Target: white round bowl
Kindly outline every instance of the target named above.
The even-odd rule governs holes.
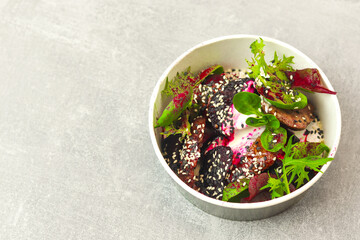
[[[161,96],[161,91],[164,87],[166,77],[173,78],[177,72],[181,72],[191,65],[191,71],[197,73],[211,65],[217,64],[222,65],[225,69],[234,68],[247,69],[247,64],[245,59],[251,59],[252,55],[249,47],[251,43],[260,37],[264,40],[265,45],[266,60],[271,61],[275,50],[278,55],[294,56],[294,69],[309,68],[317,68],[320,72],[327,88],[334,90],[326,76],[320,68],[308,57],[303,53],[295,48],[283,42],[267,37],[248,35],[230,35],[232,36],[219,37],[199,44],[185,52],[179,57],[167,68],[158,81],[151,97],[149,113],[149,127],[151,139],[155,152],[163,167],[183,195],[196,206],[208,213],[220,217],[233,220],[252,220],[264,218],[277,214],[283,211],[300,200],[304,192],[317,182],[323,174],[318,174],[302,187],[291,193],[282,197],[268,201],[255,203],[234,203],[226,202],[210,198],[192,189],[183,182],[177,176],[169,167],[163,157],[160,148],[161,144],[160,129],[154,129],[154,122],[160,115],[171,99],[163,99]],[[341,131],[341,116],[340,109],[337,97],[333,95],[314,93],[316,94],[307,94],[311,102],[315,105],[317,113],[323,125],[324,130],[325,142],[330,149],[329,157],[334,157],[339,143]],[[322,167],[322,172],[325,172],[331,162]]]

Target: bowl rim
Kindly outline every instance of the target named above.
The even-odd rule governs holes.
[[[232,209],[256,209],[270,207],[278,204],[283,203],[300,195],[313,186],[321,177],[325,172],[332,162],[329,162],[321,168],[322,174],[318,174],[302,187],[293,192],[282,197],[266,201],[253,203],[233,203],[214,199],[196,191],[183,182],[171,169],[167,164],[159,148],[156,140],[153,122],[154,116],[154,106],[161,83],[168,75],[172,68],[188,55],[199,48],[218,42],[227,40],[249,38],[255,40],[261,38],[266,42],[270,42],[287,48],[294,52],[295,52],[317,68],[323,78],[325,84],[330,90],[334,90],[330,82],[327,77],[317,64],[302,52],[294,47],[286,43],[276,39],[260,35],[242,34],[237,34],[235,35],[231,35],[223,36],[204,41],[187,50],[173,61],[160,77],[154,89],[150,99],[149,114],[149,128],[151,141],[156,154],[160,162],[166,171],[177,184],[194,197],[206,202],[220,207],[224,207]],[[341,132],[341,115],[340,108],[337,96],[335,95],[336,100],[335,113],[338,124],[336,130],[334,145],[330,153],[333,153],[332,157],[334,157],[339,144]]]

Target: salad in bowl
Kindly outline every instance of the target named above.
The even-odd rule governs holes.
[[[312,103],[311,94],[320,94],[335,95],[335,92],[326,87],[318,68],[294,68],[294,56],[278,55],[276,51],[265,54],[265,44],[262,38],[258,38],[248,46],[252,56],[245,59],[247,66],[239,69],[235,65],[228,69],[216,61],[196,73],[192,71],[192,66],[188,66],[171,78],[167,77],[160,94],[163,99],[168,99],[168,104],[154,120],[153,126],[159,133],[159,148],[166,163],[173,173],[185,184],[194,191],[216,201],[241,204],[252,204],[280,199],[302,188],[317,175],[322,172],[322,167],[333,159],[333,154],[325,142],[326,137],[321,119],[318,114],[320,105]]]

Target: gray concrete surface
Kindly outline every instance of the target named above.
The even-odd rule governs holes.
[[[0,0],[0,239],[240,239],[359,239],[360,227],[359,123],[360,2],[355,0],[283,1],[189,1],[49,0]],[[301,202],[284,213],[268,219],[250,222],[234,222],[213,217],[196,208],[179,194],[157,160],[149,139],[147,121],[148,102],[155,83],[165,69],[178,55],[199,42],[219,36],[239,33],[258,34],[276,38],[295,46],[310,57],[323,69],[337,91],[342,111],[343,125],[341,143],[334,162],[324,176],[307,194]]]

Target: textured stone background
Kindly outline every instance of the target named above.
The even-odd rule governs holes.
[[[0,239],[240,239],[358,239],[360,222],[359,153],[359,100],[360,0],[281,1],[189,1],[49,0],[0,0]],[[149,99],[155,83],[165,69],[178,55],[198,43],[219,36],[239,33],[258,34],[276,38],[292,45],[304,52],[322,68],[338,92],[343,122],[341,143],[334,162],[320,181],[309,191],[304,199],[286,212],[268,219],[250,222],[234,222],[213,217],[196,208],[179,194],[159,163],[150,143],[147,124]]]

